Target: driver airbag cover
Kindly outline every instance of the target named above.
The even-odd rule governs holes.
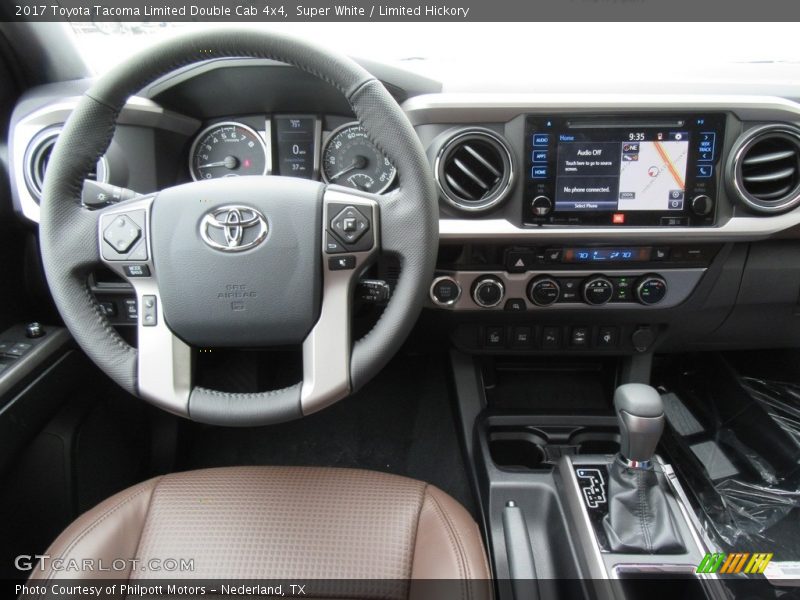
[[[296,345],[303,341],[318,319],[320,310],[322,184],[306,180],[277,177],[230,177],[187,184],[162,191],[154,198],[151,227],[153,259],[165,320],[175,334],[189,344],[198,347],[239,347]],[[226,229],[208,225],[208,216],[221,211],[223,221],[231,208],[243,209],[234,218],[252,219],[255,210],[266,222],[266,235],[251,247],[242,248],[257,239],[262,223],[250,224],[239,241],[239,248],[224,249]],[[236,238],[237,230],[231,229],[227,232]]]

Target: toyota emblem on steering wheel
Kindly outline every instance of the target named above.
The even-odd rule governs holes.
[[[268,231],[267,221],[263,214],[252,208],[240,205],[231,205],[215,209],[204,216],[200,224],[200,232],[202,239],[211,247],[226,252],[239,252],[258,246],[265,238]]]

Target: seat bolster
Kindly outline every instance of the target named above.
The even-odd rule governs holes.
[[[156,477],[119,492],[88,511],[75,520],[51,545],[46,552],[47,560],[36,565],[30,577],[32,581],[55,579],[79,579],[88,577],[85,561],[91,561],[91,579],[128,579],[131,573],[131,560],[135,558],[139,542],[146,520],[151,498],[161,478]],[[60,560],[60,564],[54,569],[53,561]]]
[[[412,579],[431,580],[435,579],[490,580],[491,576],[479,528],[469,513],[456,501],[436,487],[428,485],[426,489],[418,523],[412,571]]]

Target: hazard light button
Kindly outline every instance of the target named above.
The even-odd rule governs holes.
[[[520,273],[532,269],[536,261],[536,253],[528,250],[509,250],[506,254],[505,267],[506,265],[506,271],[512,273]]]

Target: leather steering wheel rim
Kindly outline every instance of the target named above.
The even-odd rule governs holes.
[[[403,111],[382,84],[351,59],[288,36],[252,30],[229,29],[194,33],[151,47],[105,74],[85,93],[64,126],[50,160],[41,203],[40,244],[47,281],[62,318],[81,348],[101,369],[126,390],[190,419],[213,424],[241,426],[268,424],[302,417],[359,389],[380,370],[397,351],[412,328],[424,302],[434,270],[438,244],[437,198],[425,151]],[[401,273],[387,307],[372,330],[351,346],[346,388],[310,407],[302,406],[303,384],[264,393],[234,394],[196,388],[186,397],[186,410],[162,403],[140,390],[140,352],[119,336],[94,298],[88,284],[88,276],[102,261],[98,227],[103,211],[91,211],[81,205],[82,184],[99,158],[105,153],[114,134],[117,118],[129,97],[157,79],[177,69],[213,58],[243,58],[274,59],[316,76],[341,91],[371,139],[396,167],[400,186],[393,192],[378,198],[381,250],[399,256]]]

